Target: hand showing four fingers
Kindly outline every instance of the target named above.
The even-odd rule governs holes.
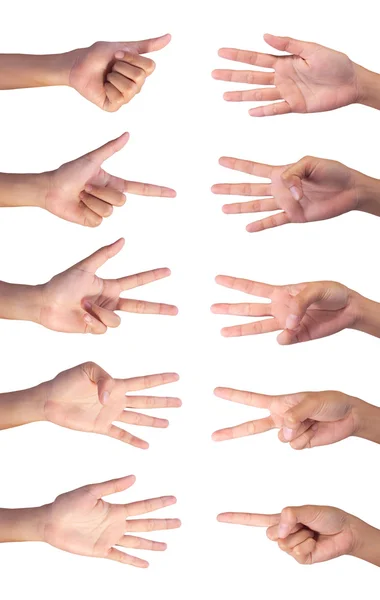
[[[227,214],[256,213],[280,211],[272,215],[249,224],[246,229],[250,232],[256,232],[290,223],[301,223],[329,219],[358,208],[357,173],[339,162],[311,157],[306,157],[293,165],[273,166],[223,156],[219,161],[222,166],[262,178],[270,179],[270,183],[215,184],[212,188],[213,194],[235,195],[259,197],[258,199],[224,205],[222,210]]]
[[[119,479],[97,484],[88,485],[61,495],[47,508],[46,522],[44,524],[44,541],[60,549],[76,554],[93,557],[105,558],[142,568],[149,567],[148,562],[119,550],[121,548],[161,551],[167,549],[165,544],[132,535],[139,532],[148,532],[178,528],[182,525],[178,519],[134,518],[177,503],[175,497],[169,496],[136,502],[129,504],[112,504],[103,500],[102,497],[126,490],[134,484],[135,476],[128,476]]]
[[[166,419],[152,417],[135,411],[137,409],[175,408],[181,406],[181,401],[177,398],[133,394],[142,390],[175,382],[180,378],[174,373],[165,373],[127,379],[114,379],[98,365],[88,362],[58,374],[53,380],[45,384],[44,403],[44,415],[47,420],[58,425],[71,429],[101,434],[114,438],[141,449],[145,449],[149,447],[148,443],[113,424],[116,422],[128,425],[159,428],[166,428],[169,423]]]
[[[44,208],[62,219],[90,227],[95,227],[101,224],[102,220],[112,214],[114,206],[119,207],[126,203],[124,194],[128,192],[134,194],[148,196],[175,197],[175,191],[169,188],[131,181],[127,181],[109,174],[101,168],[102,163],[124,147],[130,136],[127,132],[118,138],[107,143],[101,147],[77,159],[63,165],[56,170],[48,174],[48,188],[45,198]]]
[[[123,247],[125,241],[121,239],[116,242],[97,251],[87,258],[60,274],[54,277],[42,287],[41,295],[42,299],[42,306],[40,312],[40,324],[50,329],[65,332],[102,334],[110,327],[117,327],[120,323],[120,318],[115,311],[122,311],[136,313],[171,315],[176,315],[178,311],[176,306],[121,298],[122,292],[147,284],[170,275],[170,270],[166,268],[152,270],[147,272],[115,279],[103,279],[95,275],[96,271],[108,260],[118,254]]]
[[[261,86],[253,90],[226,92],[223,97],[229,101],[270,101],[268,105],[250,109],[249,114],[256,117],[279,115],[292,112],[301,113],[319,112],[333,110],[357,102],[359,98],[357,66],[344,54],[318,44],[300,41],[290,38],[265,34],[264,39],[269,45],[278,50],[292,53],[283,56],[226,48],[219,49],[219,56],[226,59],[254,66],[270,69],[270,71],[218,69],[212,72],[215,79]]]
[[[73,61],[68,84],[75,89],[84,97],[105,111],[114,112],[127,103],[137,94],[141,91],[147,77],[151,75],[155,68],[155,61],[140,55],[160,50],[170,42],[171,36],[167,34],[161,37],[134,42],[97,42],[88,48],[73,51]]]

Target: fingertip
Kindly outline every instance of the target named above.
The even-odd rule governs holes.
[[[230,333],[228,329],[229,328],[222,328],[221,331],[221,335],[224,337],[230,337]]]
[[[249,233],[254,233],[255,231],[255,224],[248,224],[246,227],[246,231]]]

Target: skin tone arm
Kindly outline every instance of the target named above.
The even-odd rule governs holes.
[[[218,516],[219,522],[256,527],[267,527],[267,537],[278,544],[279,548],[294,558],[301,564],[312,564],[326,561],[344,555],[350,555],[380,566],[380,531],[352,515],[334,507],[305,505],[300,507],[287,507],[279,514],[268,515],[245,513],[223,513]]]
[[[148,532],[180,528],[181,523],[178,519],[146,518],[133,518],[176,504],[176,497],[168,496],[125,504],[112,504],[102,500],[102,497],[126,490],[135,483],[134,475],[98,484],[88,485],[59,496],[50,504],[36,508],[22,509],[0,509],[0,542],[33,541],[42,541],[62,550],[79,555],[109,559],[142,568],[150,566],[147,561],[127,554],[117,548],[160,551],[166,550],[166,544],[134,536],[138,532]]]
[[[298,450],[332,444],[352,436],[360,437],[380,444],[380,408],[367,403],[362,400],[336,391],[306,392],[277,396],[273,396],[225,388],[216,388],[214,393],[219,398],[269,411],[269,416],[217,431],[212,436],[215,441],[224,441],[263,433],[273,429],[279,429],[278,436],[281,442],[289,443],[292,448]]]
[[[380,75],[369,71],[351,61],[347,55],[315,43],[306,42],[287,37],[282,37],[265,34],[264,39],[271,47],[289,53],[285,55],[274,55],[230,48],[219,49],[219,56],[228,60],[266,69],[268,70],[241,70],[219,69],[212,72],[213,77],[218,80],[241,83],[258,86],[254,89],[239,91],[229,91],[224,94],[224,99],[231,102],[249,101],[254,102],[270,102],[265,106],[251,108],[248,113],[254,117],[272,116],[290,113],[307,113],[328,111],[352,104],[359,103],[380,109]]]
[[[230,214],[274,212],[271,216],[266,217],[249,224],[246,228],[249,233],[258,232],[290,223],[302,223],[330,219],[353,210],[357,210],[380,216],[380,181],[349,168],[339,162],[312,157],[305,157],[295,164],[280,166],[272,166],[230,157],[221,157],[219,163],[224,167],[269,180],[261,183],[227,183],[217,184],[212,187],[213,194],[250,196],[249,201],[223,205],[223,212]]]
[[[151,75],[156,67],[154,61],[142,55],[146,53],[157,51],[165,47],[172,40],[169,34],[160,37],[134,42],[97,42],[91,46],[56,55],[35,56],[29,55],[0,55],[0,89],[4,90],[22,88],[65,85],[71,87],[92,103],[109,112],[115,112],[141,91],[147,77]]]
[[[96,276],[96,271],[110,259],[119,253],[124,245],[125,240],[121,239],[109,246],[104,247],[64,272],[57,275],[45,284],[34,286],[25,286],[0,282],[0,318],[33,321],[53,330],[70,333],[86,333],[101,334],[106,332],[108,327],[117,327],[120,323],[120,318],[115,311],[149,314],[172,315],[178,314],[178,309],[172,305],[128,299],[120,297],[123,291],[129,290],[169,276],[171,271],[166,268],[157,269],[117,279],[103,279]]]
[[[347,328],[354,329],[380,337],[380,304],[368,299],[339,283],[326,281],[280,286],[275,286],[243,279],[221,275],[216,278],[216,282],[220,285],[258,297],[269,299],[269,303],[214,304],[211,308],[213,313],[257,317],[265,317],[252,323],[224,328],[221,333],[226,337],[234,337],[248,335],[254,335],[283,330],[276,339],[280,344],[286,345],[313,340],[335,334]]]
[[[0,394],[0,429],[6,429],[38,421],[47,421],[63,427],[80,431],[96,433],[108,436],[141,449],[147,449],[150,444],[113,423],[144,427],[167,428],[169,424],[167,420],[146,415],[134,410],[138,410],[181,407],[181,402],[178,398],[147,395],[137,395],[136,392],[178,381],[179,377],[176,373],[164,373],[129,379],[114,379],[105,371],[94,363],[88,362],[58,374],[54,379],[30,389],[9,393]]]
[[[103,219],[111,215],[114,207],[120,207],[126,202],[125,193],[129,193],[143,196],[176,197],[176,192],[170,188],[144,183],[129,181],[111,175],[102,169],[102,163],[124,147],[129,139],[129,134],[125,133],[118,138],[107,143],[99,148],[63,165],[54,171],[38,174],[0,174],[0,206],[14,207],[23,206],[32,206],[42,208],[63,219],[82,225],[93,227],[99,226]]]

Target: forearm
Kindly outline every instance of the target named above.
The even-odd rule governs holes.
[[[7,429],[34,422],[45,420],[44,409],[46,398],[46,384],[42,384],[33,388],[25,390],[0,394],[0,430]]]
[[[356,292],[352,292],[353,297],[352,301],[353,319],[353,324],[351,328],[360,331],[367,333],[376,337],[380,337],[380,304],[374,301],[367,299]]]
[[[350,515],[352,520],[351,529],[354,535],[355,542],[352,550],[351,555],[371,563],[380,567],[380,530],[373,527],[357,518]]]
[[[44,208],[47,194],[49,187],[49,173],[33,174],[10,174],[0,173],[0,207],[11,207],[32,206]]]
[[[40,315],[42,303],[42,294],[43,286],[33,286],[5,283],[7,282],[0,282],[0,318],[14,320],[26,320],[40,323]]]
[[[46,521],[46,517],[49,509],[49,505],[45,505],[37,508],[13,509],[0,509],[0,542],[44,541],[44,529]]]
[[[353,414],[355,422],[355,436],[380,444],[380,408],[363,401],[355,398],[353,401]]]
[[[357,75],[358,95],[358,103],[378,109],[380,109],[380,75],[374,72],[370,71],[359,65],[355,65]]]
[[[23,55],[19,54],[5,55],[0,55],[0,89],[4,90],[9,89],[39,87],[63,85],[68,85],[70,72],[72,65],[74,56],[72,52],[53,55]]]
[[[375,215],[380,217],[380,180],[368,176],[353,170],[357,200],[357,210]]]

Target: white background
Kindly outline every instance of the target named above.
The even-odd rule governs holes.
[[[144,452],[104,437],[73,432],[42,423],[0,433],[0,505],[6,507],[36,506],[51,501],[58,494],[82,485],[132,473],[138,477],[134,489],[118,497],[118,502],[175,493],[179,503],[162,514],[182,518],[183,529],[154,537],[170,543],[166,554],[144,555],[152,564],[145,572],[108,561],[74,556],[41,544],[5,544],[0,547],[1,593],[6,598],[124,597],[149,598],[267,598],[278,594],[282,599],[332,597],[372,597],[379,574],[375,566],[347,557],[310,567],[301,567],[266,538],[265,531],[217,524],[215,517],[221,511],[277,512],[289,504],[322,503],[340,507],[379,527],[378,476],[378,447],[355,438],[327,448],[298,452],[278,442],[275,432],[218,445],[210,440],[213,430],[266,414],[212,397],[215,385],[269,393],[338,389],[377,404],[379,376],[379,340],[349,330],[328,339],[290,347],[277,346],[275,335],[224,340],[219,334],[220,326],[242,321],[209,314],[212,302],[239,301],[243,296],[216,286],[214,276],[221,273],[281,284],[323,279],[338,280],[369,297],[380,299],[378,268],[380,221],[357,212],[327,222],[288,226],[255,235],[244,232],[250,216],[226,216],[220,211],[225,199],[209,193],[212,183],[250,180],[247,176],[222,169],[216,162],[221,154],[284,165],[309,154],[335,159],[371,175],[380,177],[378,152],[379,112],[357,105],[326,114],[294,115],[256,120],[246,114],[252,104],[228,104],[222,100],[223,90],[240,88],[211,80],[210,71],[227,63],[216,56],[221,45],[270,52],[261,37],[266,32],[293,36],[337,48],[368,68],[379,71],[378,23],[370,0],[363,0],[354,7],[336,2],[231,2],[119,1],[106,4],[87,0],[61,3],[23,0],[3,7],[1,52],[52,53],[85,46],[99,40],[133,40],[171,32],[172,44],[154,56],[158,67],[140,95],[116,114],[105,113],[68,88],[21,90],[0,93],[2,172],[37,172],[55,168],[128,130],[132,137],[126,148],[105,165],[114,175],[171,186],[179,192],[176,200],[133,197],[96,231],[68,223],[38,209],[2,209],[0,216],[1,280],[33,284],[43,282],[103,245],[124,235],[127,247],[100,272],[106,276],[117,276],[169,265],[173,277],[138,290],[136,297],[176,303],[181,311],[178,318],[124,315],[119,328],[99,337],[59,334],[29,323],[1,321],[1,391],[19,390],[50,378],[63,369],[93,359],[115,376],[132,376],[163,371],[179,371],[182,380],[162,391],[183,397],[183,409],[166,413],[172,423],[167,431],[143,431],[152,448]]]

